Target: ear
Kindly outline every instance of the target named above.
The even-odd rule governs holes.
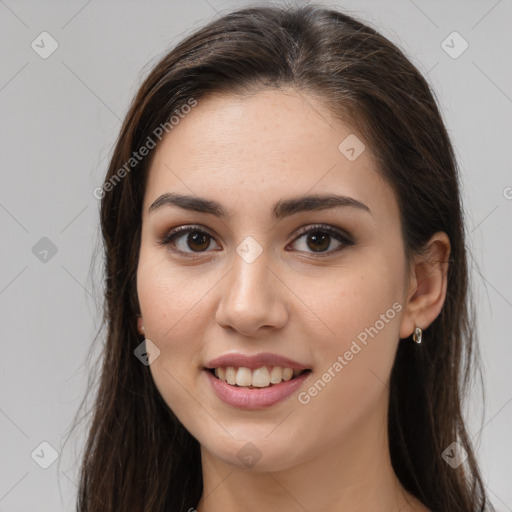
[[[450,254],[450,240],[445,232],[437,232],[429,240],[421,254],[415,255],[414,260],[411,264],[407,298],[402,317],[400,329],[400,338],[406,338],[412,335],[416,326],[424,330],[435,320],[440,313],[446,297],[447,284],[448,262]]]

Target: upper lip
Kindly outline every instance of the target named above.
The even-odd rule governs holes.
[[[278,366],[284,368],[290,368],[296,370],[310,369],[309,367],[301,363],[279,355],[271,353],[262,353],[254,355],[247,355],[239,353],[234,353],[230,354],[226,354],[211,360],[205,365],[206,368],[211,369],[222,367],[246,367],[250,369],[260,368],[266,366]]]

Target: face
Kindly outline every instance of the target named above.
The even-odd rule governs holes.
[[[163,399],[210,456],[239,467],[248,467],[246,456],[258,461],[254,470],[281,470],[298,465],[347,442],[354,433],[382,428],[388,399],[387,383],[399,340],[402,306],[406,298],[406,267],[397,201],[391,188],[379,175],[370,147],[354,129],[335,119],[317,98],[290,90],[265,90],[247,98],[214,94],[200,101],[163,140],[154,155],[149,172],[143,208],[141,249],[137,277],[137,290],[146,337],[161,350],[149,369]],[[339,196],[336,202],[299,201],[306,196]],[[191,196],[179,205],[169,197]],[[209,202],[200,209],[198,199]]]

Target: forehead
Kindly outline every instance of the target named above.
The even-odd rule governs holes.
[[[386,201],[395,201],[390,187],[377,172],[375,160],[367,143],[352,127],[335,117],[318,98],[293,90],[264,90],[252,95],[242,96],[215,94],[198,100],[197,104],[164,138],[157,148],[149,171],[144,208],[145,213],[158,195],[173,191],[214,199],[227,205],[228,213],[232,213],[229,202],[253,213],[285,197],[294,197],[308,193],[338,193],[350,196],[364,203],[373,203],[377,209],[385,207]]]

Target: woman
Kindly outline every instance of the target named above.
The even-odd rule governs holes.
[[[484,511],[490,506],[462,415],[462,398],[469,384],[477,347],[474,340],[462,211],[455,155],[427,82],[397,47],[372,29],[335,10],[310,5],[301,7],[253,7],[222,16],[184,40],[156,65],[139,90],[126,117],[103,186],[94,193],[101,199],[101,222],[106,258],[106,341],[101,379],[83,462],[77,511],[215,511],[258,510]]]

